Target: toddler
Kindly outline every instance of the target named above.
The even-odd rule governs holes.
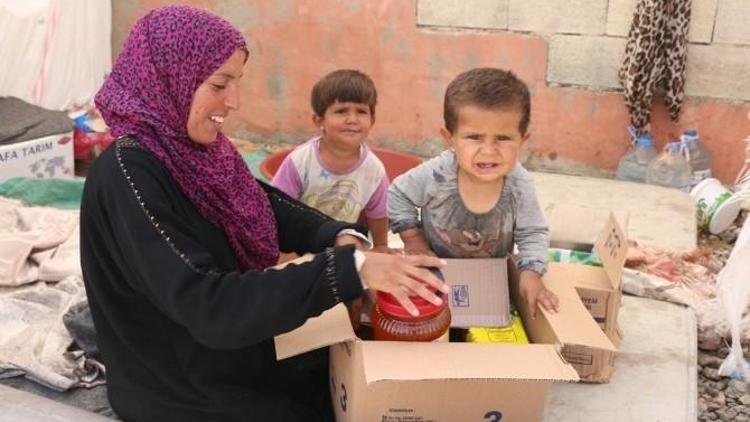
[[[285,159],[272,180],[272,185],[337,220],[355,222],[364,214],[366,224],[372,235],[373,250],[388,253],[387,236],[388,225],[386,203],[389,182],[382,162],[364,143],[374,123],[377,94],[373,81],[365,74],[356,70],[337,70],[327,75],[315,84],[311,92],[312,120],[321,133],[293,150]]]
[[[441,134],[450,149],[394,179],[388,194],[388,214],[392,230],[400,235],[406,253],[430,253],[447,258],[505,257],[513,252],[514,242],[518,247],[517,263],[520,275],[520,291],[535,317],[537,303],[552,311],[558,310],[558,298],[543,286],[541,277],[546,270],[549,232],[536,196],[532,178],[517,160],[522,144],[527,140],[530,115],[530,96],[527,86],[511,72],[493,68],[479,68],[462,73],[449,84],[444,97],[444,125]]]

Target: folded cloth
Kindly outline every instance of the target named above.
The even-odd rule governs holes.
[[[59,281],[70,275],[81,275],[79,253],[78,210],[62,210],[44,207],[23,207],[16,201],[1,200],[0,205],[0,286],[18,286],[38,280],[49,281]]]
[[[25,233],[0,233],[0,286],[15,286],[29,283],[37,280],[38,276],[38,268],[28,261],[38,235],[34,233]]]

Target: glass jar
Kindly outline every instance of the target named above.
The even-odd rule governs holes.
[[[374,340],[395,341],[420,341],[424,342],[437,341],[448,341],[448,334],[451,321],[451,316],[449,308],[445,299],[441,305],[435,305],[420,297],[409,297],[419,311],[419,316],[412,316],[407,310],[402,307],[395,297],[387,293],[378,292],[376,302],[372,307],[371,318],[373,329],[373,336]]]

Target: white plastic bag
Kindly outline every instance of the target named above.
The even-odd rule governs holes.
[[[750,217],[744,223],[730,256],[725,266],[718,275],[718,296],[723,306],[729,326],[732,339],[730,353],[719,368],[719,374],[743,379],[750,383],[750,366],[744,356],[741,344],[742,336],[742,319],[750,303]],[[736,195],[732,200],[739,200],[740,196]]]

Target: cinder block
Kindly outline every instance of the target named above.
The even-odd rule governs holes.
[[[716,13],[717,0],[693,0],[692,5],[690,28],[688,35],[688,40],[692,42],[707,43],[711,42],[715,15]],[[607,13],[606,27],[605,31],[607,35],[618,36],[627,36],[628,34],[636,6],[638,0],[609,0],[609,5]]]
[[[619,36],[627,36],[629,31],[633,16],[635,11],[637,0],[609,0],[609,4],[607,12],[606,27],[605,33],[608,35]]]
[[[741,44],[750,45],[750,2],[747,0],[720,0],[718,6],[714,35],[714,41],[721,43]]]
[[[710,97],[746,101],[750,101],[750,47],[740,46],[719,45],[715,44],[711,45],[690,44],[688,48],[686,83],[686,94],[692,96]]]
[[[690,27],[688,35],[688,41],[698,43],[710,43],[712,40],[717,9],[717,2],[720,0],[692,0],[692,6]]]
[[[417,0],[417,24],[423,26],[434,26],[491,29],[507,29],[508,7],[508,0]]]
[[[604,34],[607,12],[607,0],[509,0],[508,29],[512,30],[551,34],[559,33],[574,34]]]
[[[625,42],[625,38],[600,36],[554,35],[550,42],[548,64],[547,81],[553,83],[568,84],[604,88],[621,88],[617,77],[617,72],[623,57]]]

